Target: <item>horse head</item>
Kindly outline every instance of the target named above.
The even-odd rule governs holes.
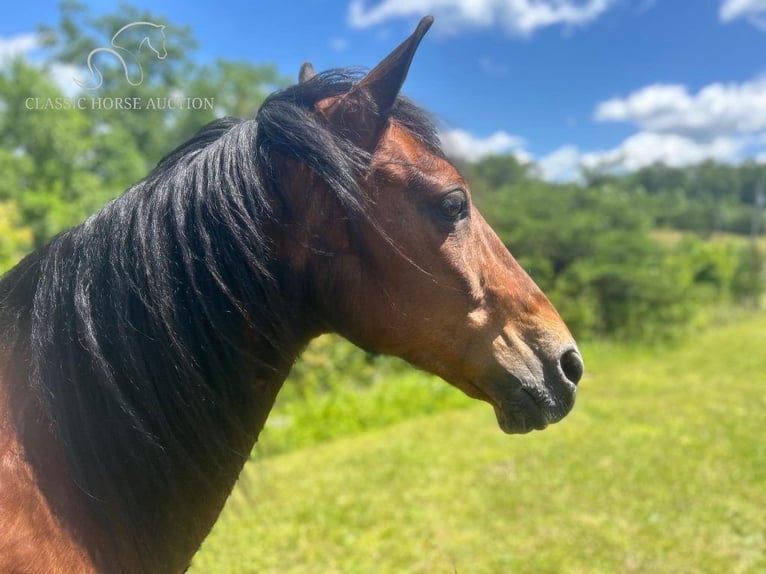
[[[302,241],[291,242],[291,260],[309,274],[314,287],[313,304],[326,330],[336,331],[365,349],[399,356],[418,367],[438,375],[470,395],[493,404],[500,427],[509,434],[541,429],[565,416],[571,410],[584,367],[574,339],[553,306],[494,233],[472,200],[469,184],[429,136],[408,126],[406,102],[398,95],[418,46],[433,19],[425,17],[412,35],[345,93],[321,99],[314,110],[338,136],[350,140],[369,156],[368,167],[359,179],[368,217],[359,221],[335,204],[321,193],[293,203],[304,207],[298,217],[305,221]],[[303,64],[299,80],[305,85],[317,80],[311,64]],[[313,239],[321,235],[325,244],[317,246]]]

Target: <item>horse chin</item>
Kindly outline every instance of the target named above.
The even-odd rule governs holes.
[[[525,434],[535,430],[544,430],[550,422],[555,422],[555,420],[550,420],[546,414],[548,410],[541,407],[541,403],[535,399],[533,394],[525,389],[515,377],[512,381],[504,381],[498,384],[473,384],[462,390],[472,397],[487,402],[493,406],[498,424],[502,431],[508,434]]]
[[[555,385],[551,387],[532,384],[527,384],[515,379],[511,382],[506,381],[505,384],[489,386],[486,390],[486,394],[494,408],[499,426],[507,434],[523,434],[536,430],[543,430],[550,424],[554,424],[562,419],[570,412],[574,405],[576,396],[576,389],[574,385],[568,384]]]
[[[535,430],[544,430],[550,422],[544,412],[530,394],[520,388],[514,398],[501,401],[493,404],[498,424],[502,431],[508,434],[525,434]]]

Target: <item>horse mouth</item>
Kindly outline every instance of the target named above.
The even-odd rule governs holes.
[[[565,393],[561,396],[554,399],[547,390],[535,388],[529,388],[515,378],[512,382],[497,383],[486,387],[473,386],[481,395],[480,397],[493,406],[498,424],[502,431],[508,434],[525,434],[535,430],[543,430],[550,424],[558,422],[573,408],[575,396],[574,390]]]
[[[544,410],[532,394],[520,386],[513,395],[515,397],[492,402],[498,423],[502,431],[508,434],[525,434],[535,430],[544,430],[550,422]]]

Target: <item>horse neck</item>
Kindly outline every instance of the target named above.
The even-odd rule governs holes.
[[[203,481],[196,476],[181,477],[173,483],[174,495],[153,497],[166,504],[163,509],[151,508],[153,515],[168,517],[164,522],[148,521],[139,527],[147,529],[157,544],[148,546],[143,542],[137,547],[135,532],[120,530],[107,531],[90,510],[91,501],[76,484],[68,470],[65,454],[53,434],[40,402],[16,364],[24,361],[8,361],[0,379],[0,457],[4,462],[0,475],[0,483],[7,485],[0,494],[0,525],[4,534],[0,545],[0,570],[17,571],[32,562],[49,572],[122,572],[126,573],[183,572],[189,565],[191,558],[211,529],[224,505],[263,427],[286,372],[275,373],[271,378],[254,381],[253,406],[250,415],[251,438],[237,437],[216,464],[215,471]],[[30,546],[28,540],[38,540],[37,544]],[[12,475],[13,481],[6,480],[6,474]]]
[[[311,336],[306,323],[305,278],[281,253],[266,253],[269,240],[284,232],[279,224],[262,216],[266,194],[241,181],[240,191],[223,189],[213,195],[207,185],[188,186],[215,170],[220,158],[237,159],[240,169],[230,175],[247,172],[253,132],[240,124],[219,139],[200,155],[200,161],[173,171],[174,156],[158,168],[161,173],[134,188],[77,229],[63,235],[24,262],[0,282],[0,335],[13,349],[16,375],[6,382],[22,400],[34,400],[39,416],[15,418],[16,427],[30,429],[18,436],[46,504],[73,538],[81,539],[101,572],[173,572],[183,570],[215,521],[250,452],[296,355]],[[54,488],[53,472],[45,462],[51,452],[64,461],[68,476],[65,488]],[[188,218],[167,219],[180,204],[186,207]],[[153,193],[155,183],[171,193]],[[198,274],[199,264],[205,264],[207,273]],[[184,197],[171,204],[169,197]]]
[[[28,470],[35,487],[20,504],[45,506],[40,511],[51,517],[60,530],[58,538],[49,536],[41,523],[33,538],[56,540],[66,539],[73,555],[83,549],[97,571],[120,572],[179,572],[184,570],[217,518],[264,424],[278,392],[296,355],[305,341],[305,337],[296,337],[290,341],[267,341],[246,329],[241,341],[254,357],[270,357],[268,366],[247,363],[232,366],[228,382],[242,389],[239,404],[229,402],[218,411],[200,421],[195,434],[200,437],[216,436],[214,461],[204,457],[212,448],[174,441],[163,445],[164,466],[156,468],[157,449],[138,443],[124,455],[134,462],[106,469],[115,474],[126,473],[130,478],[130,521],[112,519],[110,507],[115,500],[94,500],[87,488],[77,484],[66,446],[52,430],[52,420],[39,389],[31,386],[30,364],[34,363],[29,345],[33,295],[40,272],[40,262],[48,255],[44,253],[22,265],[18,271],[0,284],[0,323],[9,361],[0,376],[0,389],[8,398],[0,415],[13,422],[16,450],[25,454],[19,464]],[[105,436],[121,436],[122,429],[101,428]],[[213,426],[214,421],[228,426],[228,419],[237,421],[223,431]],[[108,490],[119,505],[120,491]],[[101,403],[97,396],[91,409],[98,409]],[[86,381],[73,379],[70,384],[80,384]],[[67,392],[65,387],[58,386],[59,394]],[[115,441],[115,449],[125,448]]]

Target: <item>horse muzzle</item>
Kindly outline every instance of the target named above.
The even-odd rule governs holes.
[[[541,430],[565,417],[572,409],[575,402],[577,387],[584,372],[584,365],[580,354],[573,345],[568,345],[554,361],[540,361],[535,365],[525,367],[519,375],[508,372],[502,377],[495,377],[482,384],[476,385],[483,393],[488,401],[493,405],[500,428],[508,434],[521,434],[536,430]]]

